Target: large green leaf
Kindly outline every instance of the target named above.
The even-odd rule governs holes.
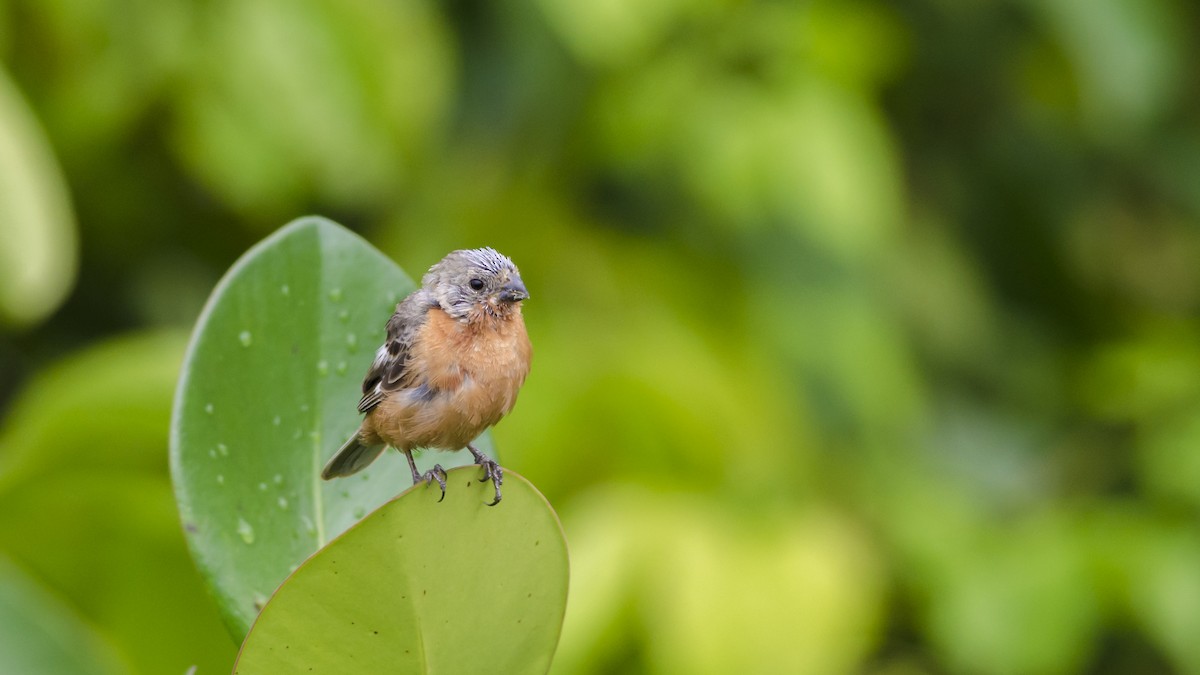
[[[289,673],[546,673],[558,639],[566,603],[568,572],[567,551],[559,521],[544,498],[525,479],[511,472],[506,473],[504,502],[493,508],[485,505],[492,495],[490,484],[481,484],[476,468],[460,468],[449,472],[446,498],[439,503],[439,490],[418,486],[380,508],[303,564],[281,587],[262,612],[244,644],[234,673],[238,675]]]
[[[248,251],[219,283],[198,322],[181,375],[172,421],[171,464],[181,515],[194,558],[211,585],[232,634],[241,640],[266,598],[300,562],[354,522],[412,483],[405,459],[391,451],[360,475],[328,482],[320,480],[319,471],[336,449],[357,427],[360,384],[395,303],[414,286],[395,264],[354,234],[324,219],[307,218],[295,221]],[[437,462],[447,467],[470,463],[469,453],[427,453],[418,460],[423,469]],[[491,454],[491,442],[484,436],[481,449]]]

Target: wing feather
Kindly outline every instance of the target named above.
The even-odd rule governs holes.
[[[390,392],[409,386],[407,368],[412,344],[425,322],[427,312],[437,304],[422,289],[408,296],[396,307],[396,311],[387,322],[385,343],[378,349],[374,360],[367,372],[362,385],[363,395],[358,404],[358,411],[365,414],[378,406]]]

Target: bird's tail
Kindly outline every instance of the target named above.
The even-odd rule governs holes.
[[[327,480],[337,477],[349,476],[362,470],[374,461],[385,449],[386,445],[365,445],[361,441],[357,430],[340,448],[321,471],[321,478]]]

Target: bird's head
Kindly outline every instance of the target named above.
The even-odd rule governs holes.
[[[456,319],[468,319],[474,316],[506,316],[519,310],[520,303],[529,296],[519,272],[512,260],[491,248],[455,250],[431,267],[422,280],[423,289],[430,294],[446,312]]]

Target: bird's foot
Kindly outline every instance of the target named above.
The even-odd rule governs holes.
[[[446,472],[440,464],[435,464],[433,468],[427,471],[419,477],[419,480],[424,480],[427,485],[432,484],[435,480],[441,489],[441,495],[438,502],[443,501],[446,493]]]
[[[503,472],[498,463],[484,455],[472,446],[467,446],[475,459],[475,463],[481,466],[484,470],[483,481],[492,480],[495,492],[495,499],[487,505],[493,506],[499,503],[502,499],[501,490],[501,486],[503,482]]]

